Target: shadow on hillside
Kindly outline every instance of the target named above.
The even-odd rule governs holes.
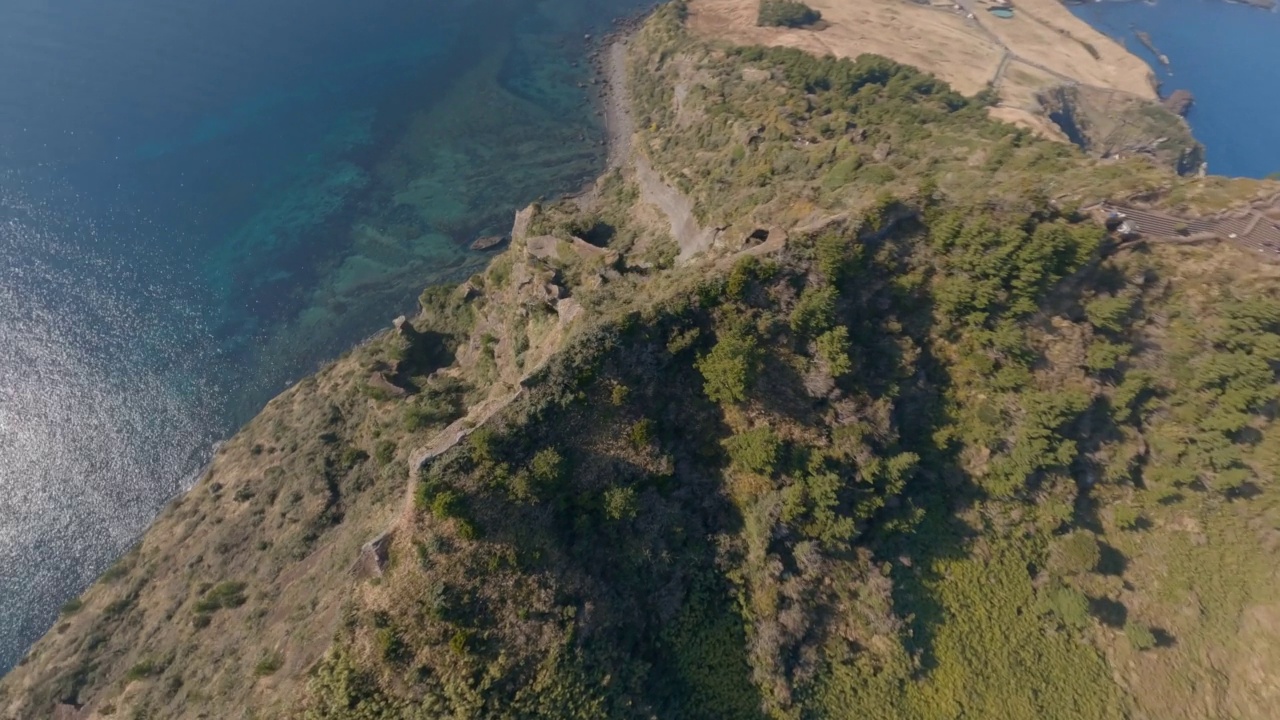
[[[493,492],[474,507],[485,541],[517,549],[523,571],[554,578],[555,600],[573,619],[577,649],[590,665],[588,672],[603,680],[625,678],[638,693],[628,696],[662,717],[751,717],[762,701],[750,679],[745,632],[734,608],[732,589],[718,569],[715,537],[739,532],[744,519],[723,492],[717,468],[723,459],[716,439],[730,434],[717,407],[703,396],[701,378],[686,359],[673,358],[665,346],[665,328],[658,326],[584,340],[582,351],[569,350],[570,360],[533,381],[545,401],[508,426],[519,430],[503,439],[502,459],[516,467],[529,466],[536,454],[551,448],[563,458],[563,477],[553,494],[535,503],[517,502]],[[643,437],[631,431],[647,420],[652,433]],[[721,708],[702,707],[710,698]],[[718,679],[714,687],[707,685],[707,675]]]
[[[913,243],[920,242],[921,227],[913,223],[878,241],[867,243],[866,257],[875,256],[843,281],[856,294],[855,302],[843,310],[860,364],[855,381],[874,398],[896,393],[892,417],[899,450],[916,453],[920,458],[919,470],[902,491],[901,501],[884,508],[869,528],[866,538],[878,561],[891,566],[894,611],[906,625],[902,640],[907,651],[917,658],[924,673],[937,666],[933,645],[938,629],[946,620],[945,610],[931,588],[940,579],[936,570],[940,561],[966,558],[976,532],[958,516],[982,496],[980,491],[961,469],[954,447],[939,448],[933,435],[945,421],[944,394],[951,381],[947,368],[933,353],[931,336],[934,330],[934,301],[926,283],[907,290],[890,284],[890,279],[907,274]],[[919,515],[906,526],[882,535],[878,529],[910,517],[913,512]]]

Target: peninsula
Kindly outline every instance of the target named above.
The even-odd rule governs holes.
[[[605,51],[611,153],[608,171],[583,195],[522,208],[487,268],[458,286],[425,289],[419,310],[286,391],[225,445],[192,491],[170,504],[139,544],[79,597],[0,685],[0,719],[241,718],[404,720],[423,718],[746,718],[1271,719],[1280,664],[1279,546],[1280,398],[1280,183],[1188,175],[1196,149],[1180,118],[1158,104],[1146,67],[1049,0],[1023,0],[1007,25],[972,10],[875,0],[812,2],[824,24],[803,28],[758,27],[755,0],[696,0],[666,4]]]

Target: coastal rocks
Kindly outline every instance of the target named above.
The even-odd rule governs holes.
[[[372,372],[366,382],[370,390],[379,391],[390,397],[399,398],[403,398],[409,396],[409,391],[404,388],[397,385],[391,381],[386,372]]]
[[[1171,65],[1169,57],[1161,52],[1154,43],[1149,33],[1138,29],[1135,34],[1139,41],[1155,56],[1162,66],[1168,69]]]
[[[81,720],[87,716],[80,706],[67,703],[60,703],[55,705],[52,716],[52,720]]]
[[[530,257],[536,258],[542,260],[547,260],[556,256],[558,248],[559,239],[551,235],[542,235],[533,237],[527,239],[525,243],[527,252]]]
[[[567,325],[581,315],[584,309],[580,302],[573,298],[565,298],[558,301],[555,307],[559,320],[562,325]]]
[[[389,551],[393,536],[391,532],[384,532],[361,547],[360,553],[352,569],[353,573],[360,578],[380,577],[383,573],[389,558]]]
[[[1167,109],[1177,115],[1185,117],[1187,113],[1194,103],[1194,97],[1189,90],[1179,89],[1174,91],[1166,98],[1162,101],[1162,105]]]
[[[570,239],[570,244],[575,253],[585,260],[600,258],[605,256],[609,253],[606,249],[593,244],[582,238],[575,236]]]
[[[411,343],[417,340],[419,336],[418,332],[412,325],[405,315],[401,315],[393,320],[393,327],[398,335]]]
[[[608,250],[596,246],[582,239],[575,236],[566,241],[551,235],[545,235],[529,238],[526,242],[526,249],[529,256],[544,261],[552,261],[560,258],[561,243],[563,243],[578,256],[584,260],[592,260],[603,257],[607,254]]]
[[[529,206],[516,212],[510,236],[512,243],[516,244],[524,241],[528,233],[529,226],[534,215],[535,211],[533,206]]]
[[[493,235],[489,236],[482,236],[473,241],[470,246],[470,250],[481,251],[491,250],[498,247],[509,239],[507,235]]]
[[[473,284],[471,280],[467,280],[460,284],[456,291],[463,301],[469,301],[483,294],[480,288]]]
[[[847,224],[849,220],[849,213],[837,213],[839,214],[821,216],[808,222],[803,223],[795,228],[795,232],[800,235],[809,235],[819,233],[830,228]]]
[[[1063,85],[1038,94],[1037,99],[1044,113],[1070,141],[1091,155],[1105,159],[1119,159],[1136,155],[1143,155],[1184,175],[1196,172],[1203,160],[1203,147],[1195,140],[1185,120],[1161,105],[1131,94],[1088,87]]]

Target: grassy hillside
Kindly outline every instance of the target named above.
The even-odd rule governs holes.
[[[66,610],[66,618],[0,686],[0,718],[49,717],[56,702],[84,705],[78,717],[518,718],[1271,718],[1280,664],[1275,550],[1280,546],[1280,429],[1274,425],[1280,355],[1280,271],[1227,246],[1117,245],[1081,207],[1109,196],[1204,211],[1275,188],[1256,183],[1182,179],[1142,159],[1104,164],[985,117],[982,98],[963,98],[933,78],[878,58],[819,59],[793,51],[718,46],[686,36],[678,4],[661,8],[631,45],[630,72],[638,147],[667,179],[692,197],[701,222],[723,229],[708,256],[677,267],[670,231],[625,170],[601,180],[595,202],[530,208],[510,250],[461,288],[429,290],[410,332],[383,335],[282,397],[222,451],[209,476],[165,514],[135,552]],[[384,538],[357,563],[362,543]]]

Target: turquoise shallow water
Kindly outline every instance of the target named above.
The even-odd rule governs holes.
[[[639,0],[366,0],[225,0],[215,3],[10,0],[0,7],[0,672],[52,623],[57,608],[126,548],[165,501],[189,482],[212,448],[286,385],[409,309],[424,284],[466,276],[484,261],[464,247],[474,236],[507,228],[514,209],[538,197],[576,188],[602,167],[601,129],[581,83],[588,79],[586,34],[600,35],[617,18],[642,8]]]
[[[1260,178],[1280,171],[1280,13],[1217,0],[1159,0],[1155,2],[1102,2],[1072,7],[1076,15],[1122,43],[1153,66],[1165,92],[1188,88],[1197,99],[1188,119],[1196,136],[1206,147],[1210,173]],[[1170,59],[1170,67],[1165,69],[1134,35],[1135,29],[1148,32],[1157,48]]]

